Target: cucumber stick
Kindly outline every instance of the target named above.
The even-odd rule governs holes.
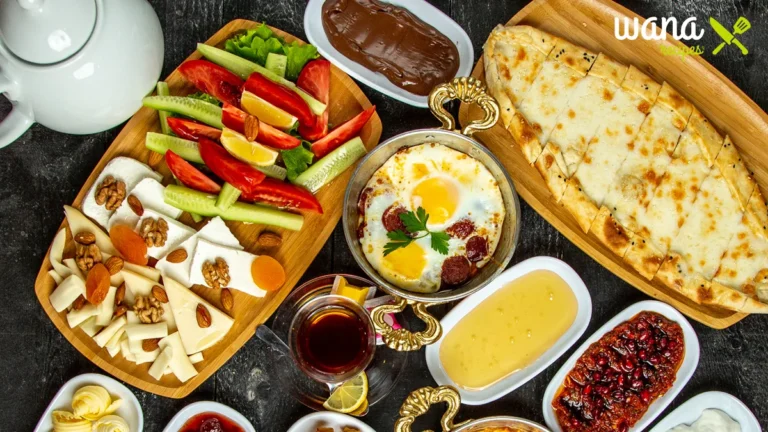
[[[226,211],[236,202],[240,195],[241,191],[235,187],[230,184],[225,182],[222,187],[215,204],[217,209],[220,211]]]
[[[179,96],[150,96],[144,98],[142,102],[144,106],[159,110],[168,111],[189,117],[219,129],[223,128],[222,119],[222,109],[218,106],[202,100]]]
[[[267,166],[255,166],[253,167],[262,172],[269,177],[274,178],[280,180],[285,180],[287,174],[287,170],[281,166],[275,165],[271,165]]]
[[[180,138],[153,132],[148,132],[145,141],[145,145],[148,149],[164,155],[167,150],[171,150],[182,158],[188,161],[202,164],[204,163],[200,154],[198,146],[196,142]]]
[[[268,53],[265,64],[265,68],[270,71],[283,78],[285,77],[285,73],[287,65],[287,56],[279,54],[273,53]]]
[[[198,42],[197,50],[207,59],[231,71],[243,79],[247,79],[253,72],[257,72],[269,79],[290,88],[298,94],[302,99],[306,101],[314,114],[320,115],[326,110],[326,105],[316,99],[301,89],[296,86],[296,84],[255,63],[221,49],[204,44]]]
[[[191,217],[195,223],[198,223],[202,222],[203,218],[201,215],[194,213],[189,213]],[[176,185],[183,186],[183,185],[179,179],[174,176],[173,177],[174,181]]]
[[[187,212],[194,213],[204,216],[219,216],[224,219],[243,222],[256,223],[280,227],[296,231],[301,229],[304,219],[302,215],[282,211],[265,206],[236,202],[226,210],[222,211],[216,207],[217,196],[208,194],[177,185],[168,185],[164,192],[164,201],[168,204]]]
[[[162,132],[167,135],[171,135],[171,130],[167,123],[167,119],[169,115],[169,112],[163,110],[159,110],[158,113]],[[156,87],[156,91],[158,96],[170,96],[169,88],[166,82],[159,81]]]
[[[342,173],[364,155],[368,152],[360,137],[355,137],[314,163],[294,180],[294,183],[307,189],[314,194],[323,186]]]

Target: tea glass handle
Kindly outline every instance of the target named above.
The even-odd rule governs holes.
[[[436,86],[430,93],[428,101],[432,114],[440,120],[443,128],[452,131],[457,130],[455,118],[442,106],[448,101],[458,99],[465,103],[473,103],[479,105],[485,113],[484,119],[471,121],[460,133],[469,136],[475,132],[493,127],[499,119],[500,109],[495,99],[487,93],[485,84],[473,77],[458,77],[449,82]]]
[[[8,99],[12,101],[13,107],[9,114],[0,123],[0,148],[4,147],[18,139],[34,123],[30,113],[28,114],[24,112],[29,111],[22,108],[24,104],[18,103],[18,85],[5,74],[0,73],[0,93],[4,93]]]
[[[424,387],[411,392],[402,405],[399,412],[400,417],[397,420],[394,427],[394,432],[411,432],[411,426],[417,417],[427,412],[432,405],[437,403],[444,402],[447,404],[447,408],[441,419],[442,432],[448,432],[469,422],[469,420],[458,424],[454,424],[454,419],[459,409],[461,401],[460,396],[457,390],[450,386],[440,386],[435,388],[431,387]]]
[[[371,312],[372,320],[377,333],[381,335],[383,340],[388,347],[397,351],[415,351],[426,345],[432,344],[439,339],[442,333],[442,328],[438,320],[428,313],[426,309],[430,304],[411,301],[404,298],[393,296],[397,303],[391,304],[386,304],[375,307]],[[410,304],[416,316],[426,324],[425,330],[415,333],[411,332],[404,328],[395,329],[385,321],[386,315],[403,312],[408,304]]]

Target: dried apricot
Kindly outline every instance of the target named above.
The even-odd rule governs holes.
[[[122,256],[126,260],[134,264],[143,265],[147,265],[148,261],[147,254],[147,247],[143,238],[127,225],[122,225],[118,224],[113,226],[108,233],[114,246]]]
[[[278,261],[271,257],[266,255],[259,255],[253,261],[251,267],[251,273],[254,283],[259,287],[267,291],[274,291],[280,288],[285,283],[285,272],[283,267]]]
[[[89,302],[94,305],[98,305],[102,303],[106,297],[110,287],[110,275],[109,271],[103,263],[96,263],[88,273],[86,280],[86,297]]]

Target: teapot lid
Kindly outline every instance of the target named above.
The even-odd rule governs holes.
[[[0,35],[2,41],[13,54],[26,61],[37,64],[50,64],[64,60],[77,52],[85,45],[92,33],[96,22],[96,0],[0,0]]]

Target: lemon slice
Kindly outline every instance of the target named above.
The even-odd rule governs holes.
[[[256,116],[259,120],[275,127],[287,130],[293,127],[297,120],[297,118],[250,92],[244,91],[241,98],[241,107],[250,114]]]
[[[356,302],[361,306],[363,306],[370,288],[364,287],[363,288],[349,285],[346,279],[342,276],[336,276],[332,290],[334,294],[346,297]]]
[[[368,381],[365,372],[361,373],[337,387],[323,405],[326,409],[342,413],[350,413],[356,411],[365,403],[367,403]]]
[[[360,407],[354,411],[349,413],[349,415],[360,417],[367,413],[368,409],[368,404],[367,398]]]
[[[250,141],[243,135],[231,129],[224,128],[220,139],[222,144],[227,150],[231,154],[236,158],[251,165],[262,166],[267,166],[274,165],[279,153],[254,141]]]

